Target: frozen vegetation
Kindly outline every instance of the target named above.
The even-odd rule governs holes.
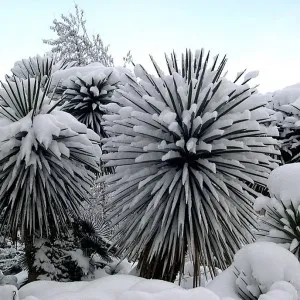
[[[300,300],[300,165],[299,161],[300,125],[300,84],[262,95],[251,84],[251,79],[258,76],[258,72],[240,72],[232,81],[223,73],[227,58],[212,57],[202,49],[193,53],[188,49],[180,61],[174,52],[166,58],[166,67],[162,70],[151,56],[156,74],[151,74],[137,63],[133,72],[123,67],[114,67],[105,47],[101,46],[105,54],[104,60],[87,64],[91,59],[75,54],[80,63],[57,59],[53,56],[37,56],[17,62],[0,89],[0,257],[0,300],[196,300]],[[82,43],[83,54],[88,50]]]

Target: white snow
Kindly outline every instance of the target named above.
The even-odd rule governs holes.
[[[254,210],[258,212],[263,209],[267,209],[265,208],[270,204],[271,200],[269,197],[264,196],[260,196],[256,198],[254,204]]]
[[[268,186],[271,196],[275,196],[278,200],[282,201],[285,205],[290,206],[291,202],[297,207],[300,203],[300,186],[299,182],[300,174],[300,163],[295,163],[291,164],[286,164],[277,168],[273,171],[271,173],[268,180]]]
[[[18,293],[17,287],[16,287],[13,285],[2,285],[4,286],[0,286],[0,299],[3,300],[19,300],[17,296],[16,296]]]
[[[256,78],[259,74],[259,71],[257,70],[253,70],[255,71],[251,71],[247,73],[244,75],[244,79],[245,81]]]
[[[20,300],[30,300],[25,297],[35,297],[39,300],[64,300],[68,299],[77,300],[163,300],[168,300],[172,299],[181,300],[220,300],[219,296],[210,290],[202,287],[186,290],[175,284],[159,280],[150,280],[128,275],[115,275],[95,280],[91,282],[61,283],[44,281],[34,282],[22,287],[19,291]]]

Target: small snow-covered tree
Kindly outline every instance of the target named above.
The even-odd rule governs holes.
[[[88,64],[92,62],[99,62],[106,66],[113,66],[113,57],[108,53],[109,47],[105,46],[99,34],[94,35],[90,38],[86,29],[86,21],[84,17],[84,11],[75,4],[75,16],[71,12],[69,16],[61,15],[61,20],[53,19],[53,25],[49,28],[56,33],[58,37],[55,39],[44,39],[43,42],[48,45],[52,46],[51,52],[57,55],[58,59],[70,62],[74,61],[80,66]]]
[[[135,72],[139,79],[132,77],[130,83],[115,92],[113,100],[121,106],[114,110],[115,114],[106,116],[107,124],[106,129],[110,137],[106,139],[103,149],[109,153],[102,156],[107,166],[116,168],[116,173],[107,179],[107,192],[111,192],[112,196],[108,209],[110,219],[116,224],[123,222],[116,232],[116,243],[120,254],[127,255],[132,260],[139,260],[138,268],[142,277],[174,280],[178,271],[182,272],[186,253],[188,249],[195,268],[195,285],[200,271],[200,266],[208,266],[213,274],[216,267],[225,268],[232,258],[236,250],[252,239],[250,227],[256,226],[255,215],[252,206],[253,196],[257,194],[246,183],[257,183],[264,184],[270,172],[278,164],[270,155],[280,153],[273,148],[276,143],[272,136],[278,134],[277,128],[263,126],[264,122],[269,119],[269,114],[263,107],[267,102],[267,97],[254,93],[247,83],[254,74],[246,74],[240,85],[238,81],[243,74],[241,72],[233,83],[221,75],[226,62],[226,56],[217,64],[218,56],[214,58],[211,66],[208,65],[210,53],[205,56],[202,50],[193,55],[189,50],[182,58],[182,63],[180,68],[175,53],[166,58],[169,74],[165,75],[152,58],[158,77],[152,76],[140,65],[135,65]]]
[[[50,81],[41,90],[41,77],[37,77],[26,80],[16,79],[2,84],[0,92],[0,211],[4,211],[2,227],[13,236],[20,230],[24,239],[27,264],[29,268],[29,280],[34,280],[36,276],[33,266],[32,256],[34,236],[54,236],[66,229],[71,217],[67,211],[77,214],[82,201],[88,199],[95,176],[93,172],[99,172],[99,163],[100,149],[98,145],[99,139],[98,135],[79,122],[71,115],[58,109],[54,103],[46,96]]]

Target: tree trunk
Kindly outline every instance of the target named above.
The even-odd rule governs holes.
[[[25,259],[28,270],[28,282],[36,281],[39,274],[34,266],[35,257],[35,253],[36,251],[34,245],[34,239],[32,234],[29,234],[29,233],[26,229],[24,233],[25,255]]]
[[[183,268],[185,259],[186,247],[185,248],[181,255],[179,255],[179,249],[176,250],[175,256],[175,260],[171,264],[171,259],[167,254],[162,257],[154,256],[151,261],[148,261],[148,256],[149,256],[152,243],[150,242],[145,248],[140,257],[137,268],[140,276],[144,278],[151,279],[158,279],[167,281],[174,282],[179,271],[183,271]],[[167,263],[166,267],[164,268],[166,261]]]

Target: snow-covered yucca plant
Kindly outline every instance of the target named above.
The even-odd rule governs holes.
[[[290,250],[300,261],[300,205],[295,205],[293,202],[288,206],[278,200],[273,199],[273,204],[275,205],[270,204],[266,209],[265,215],[261,218],[261,222],[259,230],[259,235],[264,237],[264,239],[276,243],[281,244],[286,248]]]
[[[5,211],[3,217],[3,224],[8,232],[15,236],[18,230],[21,230],[27,244],[32,242],[33,235],[37,234],[42,236],[51,235],[61,231],[71,219],[70,214],[65,213],[69,210],[76,215],[79,210],[79,205],[83,200],[87,200],[91,192],[91,186],[95,177],[93,172],[99,172],[99,163],[100,149],[98,145],[99,139],[98,135],[79,122],[71,115],[56,108],[55,104],[46,96],[50,81],[46,83],[45,88],[41,91],[41,76],[27,80],[21,80],[16,77],[14,82],[7,80],[0,91],[0,211]]]
[[[181,69],[178,65],[176,55],[172,54],[170,59],[166,57],[169,74],[165,75],[152,58],[158,77],[152,76],[140,65],[135,65],[135,72],[139,79],[131,78],[131,82],[115,92],[113,100],[121,106],[117,109],[113,107],[115,115],[106,115],[108,136],[103,147],[108,153],[102,156],[108,167],[116,167],[116,174],[105,180],[108,185],[107,192],[111,192],[112,199],[109,205],[110,218],[114,219],[113,225],[123,221],[116,234],[120,254],[128,255],[129,260],[139,260],[139,269],[142,276],[173,280],[178,271],[182,272],[187,250],[190,252],[195,268],[194,276],[199,275],[200,266],[208,266],[213,274],[215,267],[225,268],[241,245],[252,240],[250,227],[256,225],[252,204],[254,192],[246,183],[257,183],[264,184],[269,173],[278,164],[269,156],[278,153],[274,148],[275,141],[271,136],[278,133],[275,127],[265,127],[262,123],[270,118],[264,107],[268,98],[257,94],[247,83],[255,73],[248,73],[238,85],[241,72],[233,83],[221,75],[226,62],[226,57],[217,65],[218,55],[214,58],[211,66],[208,65],[209,55],[202,50],[197,52],[194,57],[190,51],[183,55]]]
[[[111,98],[115,89],[116,89],[119,81],[117,77],[116,77],[112,68],[105,68],[103,67],[98,70],[84,75],[73,76],[64,82],[62,89],[63,93],[62,97],[66,102],[62,109],[75,117],[82,123],[102,137],[107,137],[107,135],[103,128],[102,121],[103,123],[103,116],[107,110],[104,105],[111,103]]]
[[[265,242],[255,242],[242,248],[235,256],[233,265],[217,279],[215,283],[226,287],[228,292],[234,287],[234,294],[238,294],[239,298],[231,295],[233,299],[254,300],[260,300],[299,299],[299,290],[300,284],[299,277],[300,265],[295,256],[285,249],[273,243]],[[230,273],[236,276],[236,281]],[[213,288],[214,282],[209,286]]]
[[[66,69],[74,66],[74,63],[66,63],[65,61],[61,61],[55,62],[55,57],[52,55],[46,55],[42,57],[38,55],[34,57],[29,57],[28,59],[24,59],[16,62],[11,70],[14,76],[23,79],[33,78],[39,76],[43,78],[45,83],[46,78],[50,76],[54,71]]]
[[[282,154],[282,158],[284,162],[295,161],[299,161],[300,143],[300,84],[294,85],[275,92],[272,95],[271,100],[268,105],[275,113],[272,118],[272,123],[278,127],[279,131],[279,144]]]

